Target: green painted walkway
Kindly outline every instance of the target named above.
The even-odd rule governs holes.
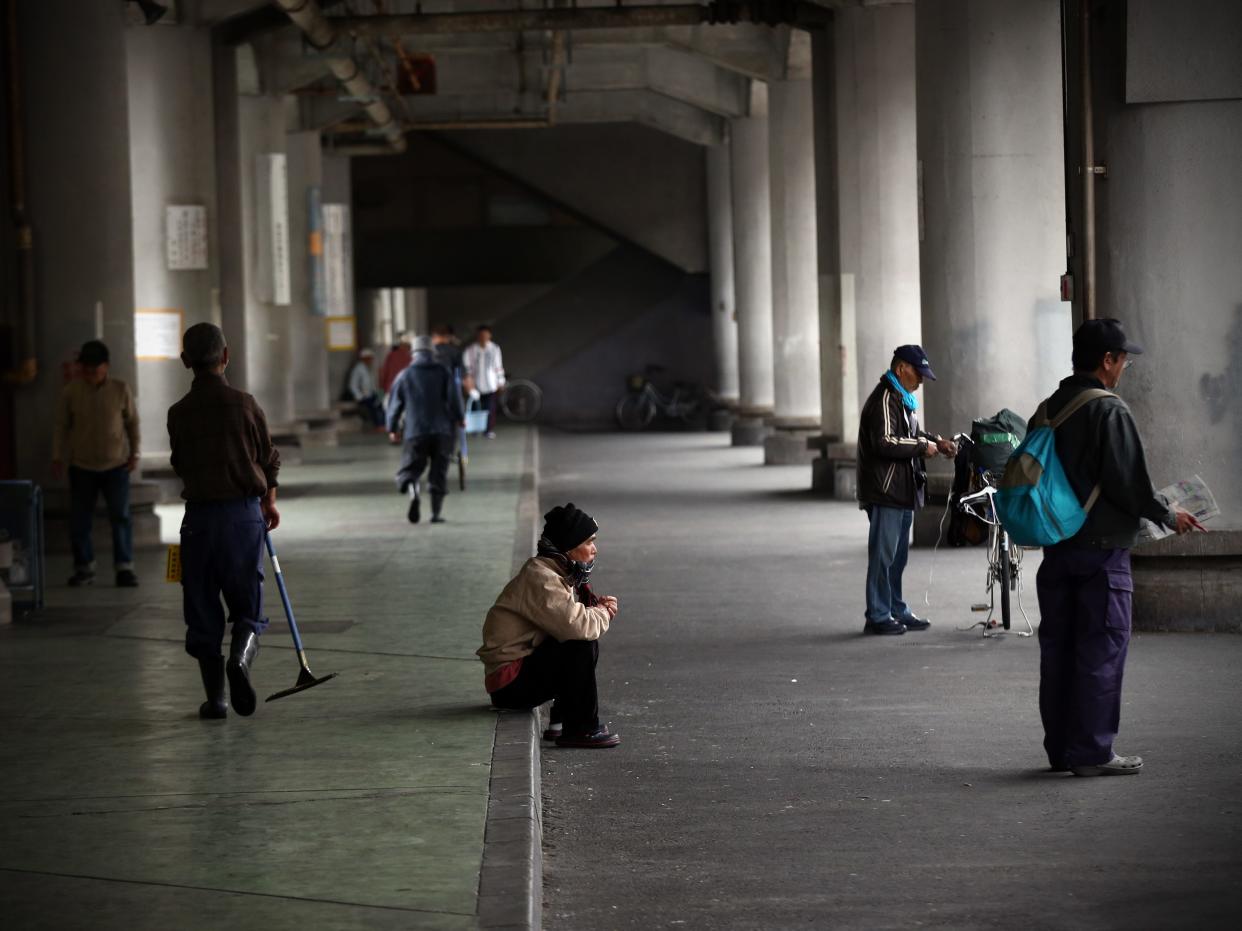
[[[484,612],[509,576],[519,532],[519,496],[530,455],[527,433],[514,429],[491,443],[473,443],[469,492],[448,498],[445,525],[410,525],[390,479],[398,452],[368,435],[335,449],[312,450],[282,472],[281,526],[274,536],[313,669],[340,678],[307,692],[265,705],[253,717],[201,723],[195,714],[202,697],[196,665],[183,651],[179,587],[163,582],[163,553],[141,554],[139,590],[116,590],[105,576],[93,589],[69,590],[67,558],[52,559],[48,607],[40,619],[0,629],[0,914],[5,928],[475,928],[495,715],[487,709],[476,650]],[[271,574],[266,607],[273,622],[258,657],[254,677],[261,697],[293,684],[298,669]],[[180,507],[164,510],[166,540],[176,539]],[[106,527],[96,526],[96,539],[108,560]]]

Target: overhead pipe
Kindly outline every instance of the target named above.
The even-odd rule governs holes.
[[[24,127],[20,74],[18,30],[18,0],[6,0],[6,39],[10,199],[15,240],[17,297],[14,344],[2,378],[7,384],[24,385],[33,383],[38,373],[35,322],[36,316],[33,232],[27,208]]]
[[[409,35],[489,33],[496,32],[559,31],[622,28],[626,29],[746,23],[774,26],[789,25],[805,29],[819,28],[832,15],[827,9],[801,0],[718,0],[705,4],[657,5],[486,11],[431,14],[398,14],[332,17],[332,21],[342,29],[363,37],[387,37]]]
[[[335,56],[327,55],[323,62],[351,97],[368,102],[363,107],[377,131],[388,140],[389,151],[400,152],[405,150],[406,144],[402,128],[385,102],[351,55]],[[343,19],[326,17],[315,0],[272,0],[304,33],[309,44],[321,53],[327,53],[340,39],[347,28],[342,29]]]

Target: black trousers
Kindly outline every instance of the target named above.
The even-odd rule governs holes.
[[[575,640],[559,642],[550,637],[540,644],[531,655],[525,658],[517,678],[503,688],[490,694],[494,707],[517,710],[534,708],[550,700],[554,701],[552,723],[563,723],[564,733],[576,735],[590,733],[599,728],[597,687],[595,673],[599,650],[598,641]]]
[[[451,434],[424,434],[404,441],[401,464],[396,474],[398,490],[404,491],[408,484],[417,482],[430,462],[429,485],[433,498],[441,499],[448,494],[447,474],[455,440]]]

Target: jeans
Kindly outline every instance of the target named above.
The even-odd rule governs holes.
[[[379,396],[374,393],[356,401],[359,409],[363,412],[365,419],[375,426],[383,426],[385,422],[385,415],[384,406]]]
[[[71,466],[69,470],[70,498],[70,528],[75,570],[93,570],[95,563],[92,538],[93,513],[98,495],[102,492],[106,503],[111,527],[114,566],[116,570],[133,570],[132,525],[129,503],[129,471],[123,466],[103,471],[89,470]]]
[[[902,576],[907,563],[911,528],[914,511],[879,505],[867,505],[866,510],[870,523],[868,543],[868,565],[866,579],[866,620],[872,623],[908,617],[911,613],[902,596]]]
[[[226,618],[221,602],[223,596],[235,637],[250,630],[261,636],[269,624],[263,613],[263,569],[265,525],[258,498],[187,503],[181,530],[183,609],[186,626],[186,652],[199,660],[220,657]]]
[[[1051,766],[1086,766],[1107,763],[1113,756],[1113,744],[1119,729],[1123,672],[1131,630],[1132,585],[1129,549],[1096,550],[1058,545],[1047,547],[1036,579],[1041,618],[1038,634],[1041,652],[1039,701],[1045,734],[1044,745]]]

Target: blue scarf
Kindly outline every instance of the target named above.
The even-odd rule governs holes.
[[[898,392],[902,399],[904,406],[911,411],[917,411],[918,407],[918,400],[913,394],[906,390],[894,373],[890,370],[885,373],[885,377],[894,389]]]

